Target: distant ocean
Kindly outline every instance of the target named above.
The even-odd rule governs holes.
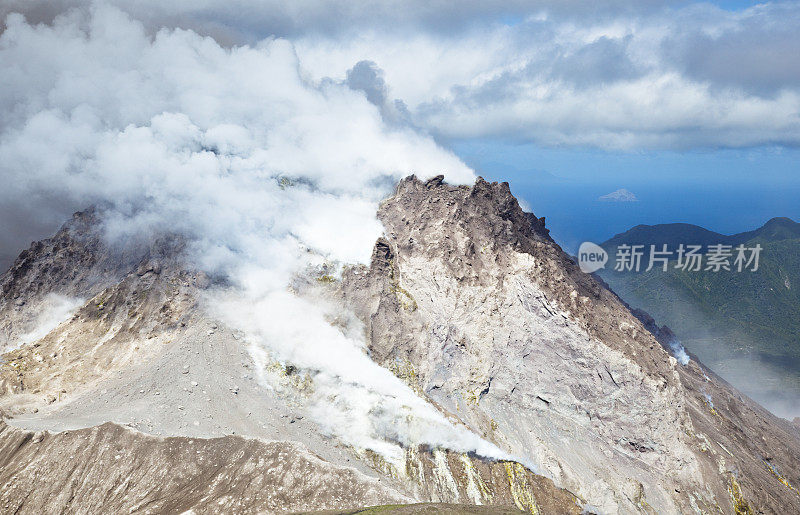
[[[487,140],[455,142],[451,145],[455,153],[487,180],[510,182],[513,194],[526,202],[537,216],[545,216],[554,238],[568,251],[574,253],[582,241],[602,242],[636,225],[683,222],[699,225],[713,231],[729,234],[755,229],[773,217],[784,216],[800,222],[800,149],[720,149],[690,152],[669,151],[618,152],[593,149],[547,148],[525,143],[513,143]],[[623,188],[636,195],[638,202],[600,202],[597,198]]]
[[[773,217],[784,216],[800,222],[800,184],[787,186],[731,184],[715,185],[700,185],[596,184],[585,185],[572,181],[546,181],[535,184],[511,184],[512,191],[537,216],[544,216],[554,238],[567,252],[574,253],[582,241],[602,242],[639,224],[655,224],[681,222],[694,224],[724,234],[730,234],[755,229]],[[623,187],[634,193],[639,202],[618,202],[598,201],[599,197]],[[486,177],[493,180],[505,179]]]

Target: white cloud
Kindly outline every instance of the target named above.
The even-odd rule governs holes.
[[[225,49],[212,40],[184,30],[162,30],[150,37],[143,26],[115,8],[97,5],[88,15],[77,11],[57,19],[52,26],[30,26],[19,16],[11,16],[0,39],[0,62],[7,73],[0,77],[0,109],[9,114],[0,120],[0,171],[5,187],[0,193],[2,206],[26,206],[35,217],[43,211],[84,208],[95,202],[107,207],[105,230],[112,239],[170,230],[188,236],[192,250],[188,258],[209,271],[225,273],[233,283],[233,291],[219,292],[211,304],[229,321],[246,330],[254,345],[268,350],[277,359],[312,369],[319,389],[341,396],[342,402],[313,408],[322,421],[345,420],[347,425],[334,425],[329,429],[354,444],[387,450],[384,438],[412,443],[438,444],[500,456],[500,451],[463,429],[456,429],[404,384],[363,354],[364,341],[332,329],[317,306],[285,293],[294,276],[321,257],[331,261],[366,262],[382,229],[375,217],[378,201],[387,195],[398,179],[414,172],[424,177],[445,173],[453,183],[473,181],[472,171],[431,139],[407,127],[386,125],[378,109],[360,93],[336,82],[312,83],[302,72],[293,45],[284,39],[265,40],[257,45]],[[49,194],[63,200],[54,207],[45,201]],[[392,420],[402,420],[408,424],[389,431]]]
[[[764,4],[741,12],[728,12],[706,4],[675,10],[598,19],[531,16],[513,25],[484,23],[453,33],[420,30],[406,34],[368,29],[351,38],[301,37],[297,43],[299,55],[314,77],[341,76],[354,61],[373,60],[384,74],[389,97],[404,100],[414,123],[442,137],[462,139],[497,138],[549,146],[590,146],[615,149],[671,149],[789,145],[800,145],[800,69],[791,57],[800,45],[800,34],[795,30],[800,16],[799,3]]]
[[[294,2],[278,0],[175,0],[168,2],[157,0],[94,0],[119,8],[142,20],[147,27],[156,29],[163,26],[188,28],[226,42],[251,43],[269,36],[294,37],[305,34],[316,34],[336,37],[368,28],[405,33],[419,29],[452,32],[472,26],[477,22],[503,22],[523,18],[533,13],[550,13],[571,19],[593,18],[602,19],[625,13],[646,13],[674,4],[680,4],[680,0],[611,0],[591,4],[578,0],[465,0],[458,2],[447,0],[351,0],[347,2],[332,0],[305,0]],[[0,6],[0,17],[8,12],[23,12],[35,22],[49,22],[57,14],[76,6],[87,6],[92,0],[5,0]]]
[[[192,27],[223,41],[258,41],[273,34],[291,37],[303,71],[317,82],[329,77],[340,83],[359,61],[374,61],[385,82],[381,89],[389,106],[382,114],[411,123],[442,138],[494,138],[552,146],[588,146],[630,150],[799,145],[800,138],[800,68],[792,58],[799,43],[800,2],[772,2],[737,11],[727,11],[706,3],[616,1],[589,6],[584,2],[402,2],[330,2],[323,0],[297,3],[240,1],[127,2],[107,0],[143,19],[153,34],[162,26]],[[9,1],[4,10],[21,9],[42,20],[70,5],[86,5],[85,0],[62,0],[56,3]],[[88,79],[77,77],[75,84],[93,87]],[[401,114],[393,111],[394,99],[402,101]]]
[[[424,133],[441,138],[494,138],[548,145],[633,149],[800,145],[800,76],[791,59],[797,44],[798,2],[760,5],[735,14],[704,4],[668,11],[666,2],[618,2],[588,9],[579,2],[395,2],[379,3],[218,1],[141,2],[64,0],[53,2],[9,0],[0,7],[0,14],[22,10],[33,20],[53,23],[37,26],[14,14],[7,18],[0,39],[0,170],[4,185],[0,198],[4,224],[0,243],[16,246],[32,236],[22,225],[44,226],[94,202],[113,205],[105,228],[111,238],[166,229],[189,235],[197,264],[232,276],[246,298],[243,308],[264,310],[237,322],[248,328],[256,342],[277,356],[315,369],[321,386],[346,396],[347,410],[323,415],[359,429],[354,434],[375,443],[394,419],[370,416],[373,404],[391,390],[395,410],[418,405],[419,399],[380,369],[355,366],[364,342],[333,332],[313,306],[282,298],[288,278],[311,262],[306,246],[330,260],[366,260],[380,227],[374,217],[375,206],[397,179],[412,172],[424,176],[444,173],[451,182],[471,182],[473,172]],[[400,440],[446,438],[453,446],[479,446],[423,409],[419,426],[407,425]],[[281,312],[274,326],[261,324],[273,309]],[[328,343],[340,353],[330,357],[320,345]]]
[[[601,196],[597,199],[600,201],[609,202],[638,202],[639,200],[635,194],[626,189],[622,188]]]

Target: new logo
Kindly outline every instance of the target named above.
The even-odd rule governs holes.
[[[585,242],[580,245],[578,253],[578,263],[581,270],[586,273],[592,273],[604,267],[608,260],[608,254],[603,248],[596,244],[591,242]]]

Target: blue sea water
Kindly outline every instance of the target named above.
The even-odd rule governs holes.
[[[614,152],[588,149],[544,148],[528,145],[487,141],[479,142],[471,141],[451,144],[451,148],[480,175],[489,180],[510,182],[513,193],[537,216],[545,216],[554,238],[568,251],[575,252],[582,241],[602,242],[636,225],[683,222],[698,225],[714,231],[729,234],[755,229],[771,218],[781,216],[800,221],[800,149],[728,149],[704,151]],[[638,197],[638,202],[602,202],[597,198],[622,188],[630,191]]]
[[[561,183],[518,184],[512,181],[512,191],[536,216],[544,216],[554,238],[565,250],[574,253],[582,241],[602,242],[639,224],[653,224],[683,222],[698,225],[723,234],[730,234],[756,229],[772,217],[783,216],[800,221],[800,186],[754,185],[661,185],[649,186],[645,184],[625,186],[640,199],[636,202],[615,202],[599,201],[599,197],[616,189],[613,185]]]

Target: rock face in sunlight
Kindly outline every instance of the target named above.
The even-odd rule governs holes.
[[[597,280],[583,273],[550,238],[543,219],[522,211],[506,185],[479,180],[473,187],[447,185],[441,176],[425,182],[410,176],[380,206],[378,216],[386,232],[375,244],[370,266],[344,266],[340,275],[325,266],[293,281],[292,292],[339,309],[329,323],[343,331],[361,330],[370,359],[394,374],[459,430],[470,431],[509,455],[507,460],[442,447],[404,446],[398,459],[347,443],[305,409],[307,402],[339,402],[322,394],[318,372],[256,353],[245,332],[216,318],[209,292],[228,289],[227,281],[185,264],[183,238],[168,234],[111,248],[97,231],[102,212],[77,213],[53,238],[33,244],[0,279],[0,328],[8,346],[0,364],[0,407],[8,425],[0,427],[0,501],[4,510],[31,513],[68,506],[75,511],[225,512],[339,510],[382,504],[433,502],[509,507],[533,513],[765,512],[800,512],[800,429],[765,412],[693,359],[684,366],[675,361],[666,338],[651,334],[656,324],[643,313],[634,314]],[[86,300],[78,307],[37,322],[53,297]]]
[[[531,460],[538,470],[604,512],[675,511],[730,509],[732,483],[740,484],[741,496],[754,507],[769,506],[780,511],[798,509],[800,497],[774,474],[773,466],[792,486],[800,481],[796,459],[800,450],[796,429],[742,396],[697,362],[681,366],[616,296],[580,270],[548,237],[536,218],[522,212],[507,185],[478,181],[473,188],[448,186],[440,179],[424,182],[411,178],[401,181],[394,196],[383,202],[379,214],[387,236],[376,244],[370,269],[353,268],[343,277],[343,297],[365,323],[373,359],[399,373],[442,408],[503,449]],[[713,397],[716,407],[711,407],[704,394]]]

